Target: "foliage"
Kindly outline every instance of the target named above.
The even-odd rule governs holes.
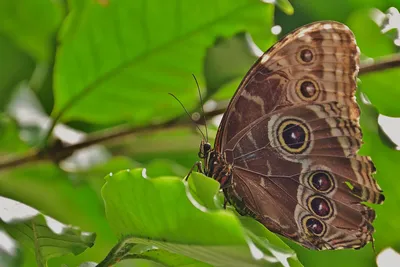
[[[48,228],[42,215],[18,222],[5,220],[0,213],[0,228],[17,242],[16,253],[11,253],[0,244],[0,265],[16,267],[29,266],[133,266],[375,266],[376,255],[388,246],[400,252],[400,216],[397,211],[400,204],[400,187],[397,182],[400,157],[395,145],[378,123],[379,115],[400,117],[399,88],[396,82],[400,69],[395,67],[377,72],[361,73],[357,99],[362,109],[361,120],[364,144],[360,153],[371,156],[378,170],[376,177],[386,196],[385,204],[375,207],[378,216],[375,222],[375,254],[370,245],[358,251],[310,251],[270,232],[255,220],[239,216],[230,206],[224,211],[222,196],[218,191],[218,183],[194,172],[187,182],[182,179],[197,160],[198,147],[201,137],[180,106],[167,92],[175,94],[190,112],[200,111],[196,84],[191,75],[196,75],[206,106],[209,138],[213,139],[218,125],[213,116],[220,115],[244,74],[260,53],[259,47],[264,51],[285,33],[309,22],[332,19],[345,23],[353,30],[362,53],[362,67],[371,63],[371,58],[396,59],[399,48],[393,42],[399,39],[400,19],[387,31],[387,22],[394,17],[400,18],[397,0],[305,1],[265,0],[146,1],[80,0],[57,1],[49,0],[0,0],[0,94],[0,195],[30,205],[44,214],[71,226],[67,232],[57,235]],[[280,25],[283,33],[277,37],[270,30],[273,25]],[[96,239],[81,236],[81,231],[96,233]],[[37,225],[43,226],[42,232],[33,231]]]
[[[95,234],[86,234],[77,229],[70,227],[64,227],[61,233],[54,233],[49,227],[43,215],[40,214],[33,217],[22,220],[6,222],[0,220],[0,226],[23,247],[34,252],[36,258],[36,262],[39,267],[44,267],[49,259],[51,258],[70,253],[77,255],[81,253],[89,247],[93,246],[95,237]]]
[[[209,192],[218,193],[219,183],[200,175],[192,174],[192,194],[187,194],[184,181],[177,177],[166,177],[148,178],[143,169],[135,169],[111,175],[106,178],[107,182],[103,188],[102,193],[105,203],[106,215],[113,231],[123,240],[124,246],[139,244],[157,247],[172,252],[190,257],[215,266],[230,266],[234,265],[243,266],[269,266],[276,265],[277,260],[287,264],[288,259],[295,254],[280,240],[274,237],[272,233],[266,231],[260,236],[254,237],[245,230],[236,216],[232,213],[223,210],[222,206],[215,203],[215,195],[210,195]],[[254,244],[260,242],[259,237],[269,241],[262,244],[261,251],[254,251]],[[282,255],[280,259],[273,257],[278,253]],[[192,260],[190,264],[200,264]],[[176,266],[176,263],[170,263],[169,266]]]

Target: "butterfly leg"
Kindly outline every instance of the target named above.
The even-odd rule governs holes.
[[[232,205],[232,204],[229,199],[226,193],[225,189],[229,188],[230,187],[234,185],[232,184],[234,183],[230,182],[220,187],[222,188],[219,189],[223,190],[224,194],[224,202],[223,207],[225,210],[228,203],[230,204],[228,205]]]
[[[227,198],[225,196],[224,201],[223,207],[225,210],[228,203],[229,202]]]
[[[185,181],[187,181],[189,177],[195,168],[197,167],[197,172],[204,173],[202,165],[202,162],[201,161],[197,161],[191,168],[187,175],[184,178]]]
[[[372,248],[374,252],[375,255],[377,255],[377,252],[375,248],[375,242],[373,237],[371,241],[372,245]]]

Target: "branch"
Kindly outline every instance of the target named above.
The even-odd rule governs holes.
[[[375,60],[368,61],[364,61],[361,65],[359,73],[361,75],[368,74],[374,72],[381,71],[392,68],[399,67],[400,67],[400,54],[396,54],[384,57],[383,57],[375,61]]]
[[[70,156],[76,151],[97,144],[102,144],[108,141],[117,140],[122,137],[145,132],[150,133],[163,129],[167,129],[175,127],[185,126],[189,126],[194,124],[186,117],[182,118],[176,118],[161,124],[138,127],[119,127],[114,129],[92,134],[84,141],[73,145],[64,146],[56,142],[52,146],[36,151],[31,151],[22,156],[6,160],[0,162],[0,170],[21,166],[25,164],[41,161],[52,161],[57,163]],[[371,62],[365,62],[361,63],[359,74],[363,75],[397,67],[400,67],[400,53]],[[228,104],[224,103],[214,110],[206,113],[206,117],[211,118],[217,115],[223,114]],[[199,122],[200,124],[204,124],[204,122]]]
[[[40,153],[36,151],[30,151],[28,152],[22,156],[14,157],[10,159],[5,160],[1,162],[0,163],[0,170],[3,169],[11,168],[16,167],[32,162],[36,162],[42,160],[40,156]]]

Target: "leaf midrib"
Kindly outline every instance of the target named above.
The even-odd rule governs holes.
[[[43,257],[41,252],[40,245],[38,239],[38,234],[34,220],[31,220],[30,225],[31,223],[33,235],[33,240],[35,249],[35,253],[36,261],[39,267],[45,267],[45,263],[43,261]]]

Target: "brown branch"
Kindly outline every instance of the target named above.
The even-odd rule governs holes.
[[[178,118],[170,120],[164,123],[155,125],[150,125],[139,127],[120,127],[119,128],[91,134],[85,141],[72,145],[64,146],[56,142],[51,146],[38,151],[31,151],[22,156],[5,160],[0,163],[0,170],[2,170],[40,161],[53,161],[57,163],[73,154],[76,151],[97,144],[102,144],[108,141],[115,140],[129,135],[147,132],[151,132],[174,127],[194,125],[187,117],[182,119]],[[400,67],[400,54],[390,56],[371,62],[365,62],[361,64],[359,75],[362,75],[397,67]],[[223,113],[226,108],[226,102],[216,109],[205,114],[209,118]]]
[[[383,57],[377,60],[372,60],[371,62],[367,61],[361,64],[360,70],[359,73],[361,75],[368,74],[374,72],[381,71],[392,68],[399,67],[400,67],[400,54],[395,54],[389,56]]]
[[[28,163],[35,162],[42,160],[39,152],[35,151],[30,151],[23,155],[4,160],[1,162],[0,163],[0,170],[3,169],[11,168],[23,165]]]

